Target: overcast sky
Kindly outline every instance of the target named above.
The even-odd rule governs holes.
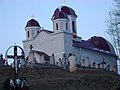
[[[34,14],[35,15],[35,19],[40,23],[41,27],[45,27],[44,28],[52,31],[53,30],[51,18],[55,9],[60,6],[61,6],[61,0],[0,0],[0,53],[6,54],[5,53],[6,51],[9,46],[14,45],[14,43],[18,43],[16,44],[22,47],[23,45],[22,40],[25,40],[25,26],[28,20],[30,20],[32,15]],[[113,5],[112,6],[113,0],[66,0],[65,5],[70,7],[73,8],[78,16],[77,21],[77,31],[79,36],[86,40],[95,35],[98,35],[103,37],[106,38],[105,34],[106,28],[107,30],[105,20],[109,17],[108,14]]]

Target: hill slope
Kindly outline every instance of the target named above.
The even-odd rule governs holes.
[[[90,73],[85,74],[81,73],[82,74],[77,74],[69,72],[65,70],[59,68],[55,69],[42,68],[42,69],[35,67],[31,68],[29,68],[19,69],[19,77],[23,77],[22,76],[26,77],[29,83],[30,90],[115,90],[115,89],[120,83],[120,76],[113,73],[107,72],[94,73],[88,74]],[[1,67],[0,70],[0,86],[2,89],[3,82],[7,79],[5,78],[13,77],[13,69],[9,67]]]

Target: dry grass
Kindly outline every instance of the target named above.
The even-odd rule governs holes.
[[[33,67],[35,68],[29,68],[19,69],[19,77],[23,77],[22,76],[26,77],[29,83],[30,90],[115,90],[115,89],[120,82],[120,76],[116,74],[107,72],[103,72],[91,74],[77,74],[69,72],[65,70],[59,68],[57,69],[51,69],[45,68],[39,69],[41,68],[37,68]],[[2,89],[3,82],[6,78],[13,77],[13,69],[9,67],[1,67],[0,70],[0,86]]]

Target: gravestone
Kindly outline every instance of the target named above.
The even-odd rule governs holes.
[[[0,58],[0,66],[4,65],[3,64],[3,55],[1,53]]]
[[[4,60],[2,53],[0,56],[0,66],[5,66],[5,63],[7,66],[6,62],[5,58]]]

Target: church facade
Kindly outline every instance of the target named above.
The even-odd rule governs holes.
[[[82,38],[77,35],[77,21],[76,23],[77,16],[74,10],[71,8],[67,6],[63,6],[59,7],[55,10],[51,20],[52,20],[53,26],[53,31],[42,29],[41,28],[38,21],[34,19],[30,19],[27,23],[25,29],[26,34],[26,38],[27,39],[23,40],[23,44],[25,55],[26,61],[28,66],[35,63],[43,64],[47,64],[56,65],[61,67],[65,69],[70,69],[68,70],[73,71],[82,67],[84,67],[103,68],[107,70],[117,72],[117,57],[115,53],[114,49],[110,42],[105,39],[102,37],[98,36],[94,36],[87,40],[82,40]]]

